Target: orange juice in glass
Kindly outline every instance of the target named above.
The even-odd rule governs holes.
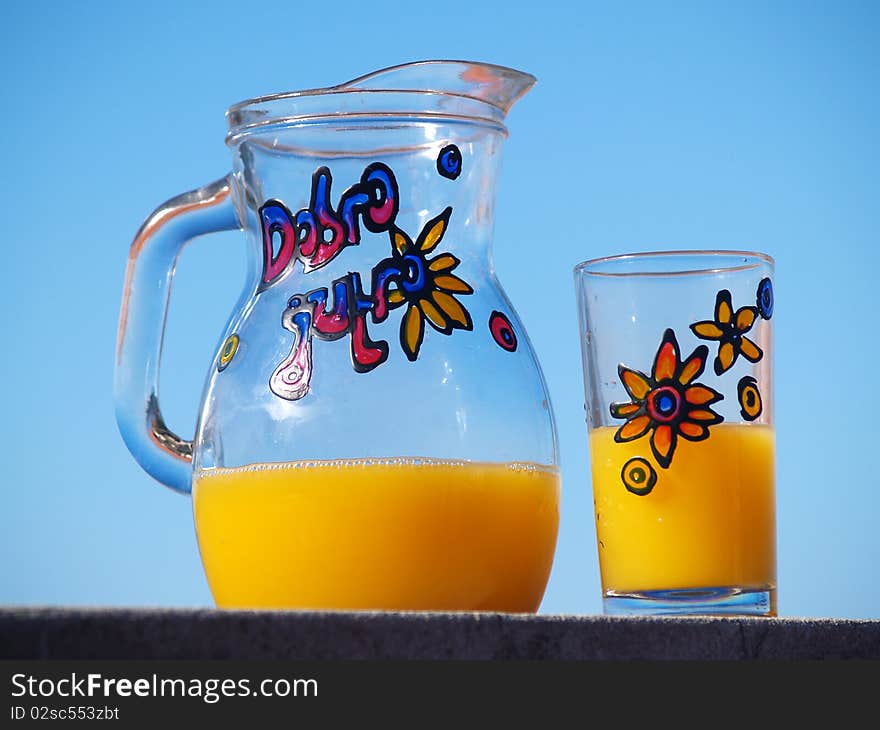
[[[760,253],[707,251],[627,255],[587,262],[576,269],[585,371],[586,397],[597,541],[606,613],[713,614],[776,615],[775,481],[774,472],[775,436],[772,418],[772,259]]]

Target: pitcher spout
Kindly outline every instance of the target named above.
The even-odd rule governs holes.
[[[334,125],[348,118],[364,122],[371,117],[386,120],[390,117],[416,119],[433,119],[444,117],[494,125],[504,132],[504,120],[512,105],[535,84],[536,78],[530,74],[497,65],[464,61],[431,60],[404,64],[383,69],[335,86],[304,90],[253,98],[234,105],[226,112],[229,125],[227,143],[234,147],[247,136],[308,123],[330,122]]]
[[[465,61],[443,60],[427,60],[389,67],[357,78],[333,88],[340,91],[348,90],[421,91],[465,97],[481,101],[494,107],[506,115],[512,106],[537,82],[533,75],[510,68],[493,64]]]

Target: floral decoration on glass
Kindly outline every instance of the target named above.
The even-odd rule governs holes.
[[[690,441],[701,441],[709,437],[709,427],[723,421],[723,417],[711,409],[711,405],[723,399],[723,395],[703,384],[692,382],[704,372],[708,349],[705,345],[698,346],[684,362],[679,358],[679,346],[672,328],[665,331],[649,375],[621,364],[618,369],[620,379],[632,402],[610,404],[611,416],[627,420],[616,432],[614,438],[619,444],[641,438],[650,432],[650,447],[659,465],[667,469],[671,463],[679,436]]]
[[[679,357],[679,346],[673,330],[669,327],[664,333],[650,376],[620,363],[618,370],[620,379],[632,401],[610,404],[611,417],[627,421],[615,432],[614,440],[619,443],[634,441],[650,433],[650,448],[659,466],[665,469],[670,466],[679,437],[692,441],[702,441],[709,437],[709,427],[725,420],[710,407],[725,397],[707,385],[694,382],[704,371],[709,351],[707,345],[700,345],[683,362]],[[731,292],[725,288],[716,294],[714,319],[694,323],[689,327],[699,339],[718,341],[718,352],[714,362],[714,372],[719,376],[730,370],[740,355],[754,364],[763,358],[763,350],[745,334],[751,331],[759,316],[767,321],[772,317],[774,305],[773,287],[770,278],[763,278],[756,289],[756,306],[744,306],[734,311]],[[657,482],[657,474],[652,465],[641,455],[627,460],[621,470],[621,480],[628,491],[639,496],[650,494]],[[757,420],[763,412],[762,396],[755,377],[746,374],[736,385],[741,418],[749,422]]]
[[[725,289],[718,292],[716,298],[714,319],[694,323],[689,327],[699,339],[719,341],[718,353],[714,361],[714,370],[717,375],[721,375],[732,367],[739,355],[754,363],[761,360],[763,353],[756,343],[744,335],[752,329],[758,315],[758,308],[751,306],[743,306],[734,313],[730,291]]]
[[[447,228],[452,209],[448,207],[441,214],[427,222],[414,242],[401,228],[392,231],[393,256],[380,262],[374,269],[373,293],[378,302],[373,310],[374,319],[377,323],[384,320],[389,310],[407,304],[408,308],[402,320],[400,330],[400,344],[409,361],[416,361],[423,340],[426,321],[438,332],[448,335],[455,329],[472,330],[473,326],[470,314],[453,295],[471,295],[474,289],[464,281],[451,273],[460,263],[459,259],[447,252],[431,258],[426,258],[440,243]]]

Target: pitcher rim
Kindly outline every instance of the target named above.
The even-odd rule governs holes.
[[[392,120],[410,122],[448,120],[492,127],[506,136],[507,130],[504,121],[509,110],[538,80],[531,74],[496,64],[468,61],[434,59],[400,64],[380,69],[333,86],[282,92],[250,98],[232,105],[225,111],[229,127],[226,137],[227,144],[232,145],[250,134],[275,127],[290,127],[304,124],[331,123],[348,120],[362,122],[372,117],[384,124]],[[436,80],[426,81],[422,78],[411,79],[408,72],[437,66]],[[465,69],[482,69],[487,78],[474,80],[464,77]],[[388,103],[382,103],[383,97],[388,97]],[[334,105],[333,96],[340,98]]]
[[[506,114],[506,109],[498,105],[473,95],[432,89],[406,89],[378,88],[372,89],[360,88],[353,86],[370,78],[391,71],[408,67],[445,64],[473,64],[503,72],[512,72],[529,80],[532,85],[538,81],[534,75],[504,65],[455,59],[430,59],[421,61],[396,64],[364,74],[336,85],[269,94],[248,98],[233,104],[227,108],[226,116],[241,111],[249,106],[290,98],[328,95],[341,92],[356,93],[405,93],[438,95],[471,99],[485,104]],[[511,105],[528,91],[527,87],[511,101]]]

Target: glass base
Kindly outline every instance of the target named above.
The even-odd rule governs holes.
[[[776,616],[776,588],[709,587],[703,588],[625,592],[610,590],[605,592],[603,606],[605,615],[683,615]]]

